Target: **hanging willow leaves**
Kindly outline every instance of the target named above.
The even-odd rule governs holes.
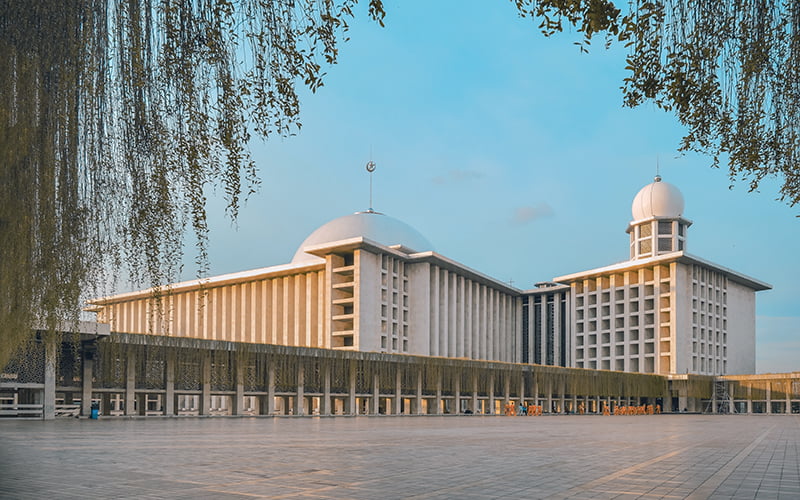
[[[595,34],[604,34],[606,43],[616,40],[623,42],[629,49],[626,68],[630,72],[622,87],[624,104],[632,108],[648,101],[674,114],[687,130],[679,146],[680,151],[694,151],[708,155],[715,167],[726,162],[731,181],[744,181],[751,191],[759,189],[763,180],[774,177],[782,183],[777,197],[792,206],[800,202],[800,2],[793,0],[639,0],[615,3],[608,0],[513,0],[522,16],[534,18],[547,36],[571,26],[585,35],[580,47],[585,50]]]
[[[0,340],[0,367],[4,365],[16,346],[35,328],[56,329],[62,321],[77,319],[83,299],[108,292],[123,262],[133,284],[162,285],[174,278],[181,262],[184,227],[191,226],[196,234],[199,275],[207,270],[205,195],[210,188],[224,191],[229,215],[236,217],[242,198],[258,187],[260,177],[246,147],[252,131],[263,137],[294,134],[300,127],[297,83],[315,91],[323,84],[323,66],[336,63],[339,45],[358,0],[43,0],[33,1],[1,0],[0,5]],[[369,16],[381,24],[384,14],[380,0],[369,0]]]

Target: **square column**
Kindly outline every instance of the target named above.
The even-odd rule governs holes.
[[[43,420],[51,420],[55,418],[55,399],[56,375],[57,347],[60,347],[60,342],[56,342],[55,339],[48,339],[45,343],[44,377],[43,410]]]
[[[440,370],[437,374],[436,390],[435,403],[435,414],[438,415],[442,414],[442,375]]]
[[[747,392],[746,390],[747,396],[747,410],[746,410],[748,414],[752,414],[753,412],[752,397],[752,386],[747,386]]]
[[[461,414],[461,407],[460,402],[461,396],[460,385],[461,377],[458,373],[455,381],[454,394],[454,414]]]
[[[323,394],[320,411],[320,415],[331,415],[331,395],[330,391],[331,377],[331,370],[330,363],[323,363]]]
[[[495,388],[494,381],[494,374],[493,372],[490,374],[489,381],[490,386],[489,391],[489,404],[490,414],[495,414],[495,401],[494,386]]]
[[[296,394],[294,402],[294,414],[299,416],[304,415],[304,365],[301,361],[298,365],[297,378]]]
[[[136,415],[135,393],[136,377],[136,351],[129,348],[127,353],[126,366],[125,400],[125,408],[124,415],[129,416]]]
[[[416,381],[415,409],[415,414],[422,414],[422,368],[418,366],[417,370]]]
[[[396,369],[395,376],[395,386],[394,407],[392,413],[396,415],[401,414],[402,406],[402,373],[400,365],[395,365]]]
[[[200,410],[200,415],[210,415],[211,397],[211,372],[212,368],[211,363],[211,351],[206,351],[201,359],[201,387]]]
[[[235,392],[233,404],[233,415],[242,415],[244,408],[244,373],[246,369],[245,363],[241,356],[235,356],[233,362],[235,363],[234,368],[234,382]]]
[[[471,410],[475,415],[478,411],[478,382],[477,375],[473,374],[472,381],[472,387],[471,406]]]
[[[274,366],[271,362],[268,367],[267,376],[267,393],[265,409],[265,414],[269,415],[273,415],[275,412],[275,370]]]
[[[766,411],[767,415],[772,413],[772,409],[771,402],[772,402],[771,395],[771,381],[768,380],[766,383]]]
[[[509,404],[510,400],[510,373],[506,373],[504,376],[504,393],[503,397],[504,401],[504,404]]]
[[[372,387],[372,397],[371,414],[375,415],[379,415],[380,399],[380,378],[378,373],[373,374]]]
[[[173,349],[168,350],[166,355],[165,378],[165,415],[175,415],[175,376],[176,354]]]
[[[94,353],[84,349],[82,355],[83,355],[82,364],[82,387],[81,410],[81,415],[88,417],[91,413],[91,409],[93,386],[92,378],[93,374]]]
[[[351,360],[349,367],[349,381],[348,396],[346,402],[346,406],[345,410],[347,414],[354,415],[358,415],[358,409],[356,405],[356,361]]]

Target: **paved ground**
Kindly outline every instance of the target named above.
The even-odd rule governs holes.
[[[0,421],[0,497],[7,498],[276,498],[299,499],[355,498],[359,499],[616,498],[729,498],[800,499],[800,416],[728,416],[662,415],[658,416],[575,416],[509,417],[473,416],[286,418],[195,418],[115,420]]]

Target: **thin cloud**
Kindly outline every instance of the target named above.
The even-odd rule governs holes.
[[[438,176],[433,178],[432,182],[437,185],[454,184],[465,182],[470,180],[482,178],[484,176],[481,172],[473,170],[457,169],[448,171],[445,175]]]
[[[527,206],[517,207],[514,211],[512,219],[512,223],[518,226],[528,224],[539,219],[553,216],[554,212],[551,206],[546,203],[540,203],[534,206]]]

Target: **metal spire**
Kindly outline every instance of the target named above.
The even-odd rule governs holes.
[[[369,207],[368,212],[374,212],[373,207],[373,188],[372,175],[376,168],[375,162],[370,159],[366,165],[366,169],[370,175],[370,192]]]

